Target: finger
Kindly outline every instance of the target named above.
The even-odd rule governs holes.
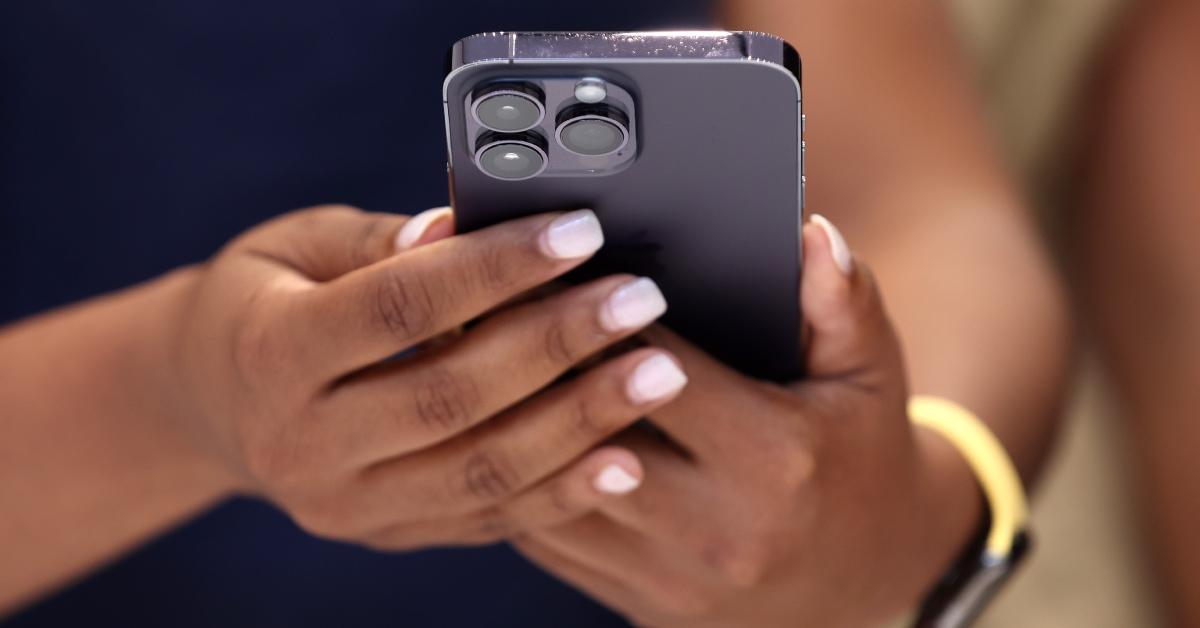
[[[672,403],[658,408],[647,416],[653,423],[701,464],[716,463],[728,470],[754,466],[764,448],[774,448],[778,442],[791,442],[804,427],[797,421],[777,421],[788,406],[790,393],[772,383],[759,381],[744,375],[723,364],[676,334],[660,326],[654,326],[641,333],[640,337],[652,344],[668,350],[681,361],[691,383]]]
[[[868,269],[855,261],[842,235],[826,218],[815,214],[803,230],[804,272],[801,284],[801,303],[810,334],[807,350],[806,368],[811,380],[839,379],[870,389],[886,388],[894,392],[903,389],[903,372],[898,342],[885,311],[880,294]]]
[[[602,447],[587,454],[556,475],[541,482],[507,502],[455,519],[434,519],[388,526],[369,538],[374,546],[391,549],[404,549],[422,544],[476,545],[494,543],[507,538],[570,521],[595,510],[605,503],[625,498],[640,485],[643,475],[641,464],[629,450],[617,447]]]
[[[627,451],[639,462],[643,478],[636,491],[632,491],[622,499],[607,501],[599,505],[601,512],[627,527],[638,530],[649,537],[672,542],[680,542],[683,536],[689,536],[689,529],[713,522],[717,513],[705,511],[709,502],[703,496],[710,492],[711,478],[652,434],[643,430],[631,429],[624,432],[612,440],[613,445]]]
[[[764,504],[776,504],[783,497],[776,493],[764,493],[761,479],[754,484],[723,469],[708,469],[691,463],[650,433],[628,430],[612,441],[614,445],[626,448],[637,456],[643,467],[644,479],[638,489],[623,499],[606,501],[598,506],[598,512],[621,524],[678,553],[681,561],[691,564],[689,571],[695,578],[718,586],[722,581],[753,582],[760,573],[760,567],[769,557],[768,551],[751,540],[764,519]]]
[[[609,503],[621,501],[636,491],[643,481],[644,471],[636,455],[624,448],[608,446],[592,451],[563,471],[533,487],[515,498],[496,507],[498,516],[509,523],[513,530],[522,532],[547,528],[576,519]]]
[[[438,207],[423,212],[415,216],[401,228],[395,239],[396,251],[401,252],[422,246],[455,235],[455,226],[453,210],[449,207]],[[460,335],[461,328],[454,328],[427,340],[418,347],[419,350],[428,350],[447,343]]]
[[[386,522],[412,517],[395,495],[420,495],[427,516],[462,515],[497,505],[510,499],[567,465],[586,451],[639,419],[649,410],[671,400],[687,381],[670,355],[658,349],[641,349],[607,362],[570,381],[561,383],[526,401],[465,435],[434,447],[376,465],[366,473],[362,484],[361,509]]]
[[[291,212],[255,228],[232,244],[233,248],[269,261],[293,271],[314,282],[324,282],[390,257],[396,253],[396,238],[407,224],[409,234],[416,232],[406,215],[366,212],[349,206],[329,205]],[[426,218],[426,228],[431,225]],[[423,241],[431,241],[426,235]]]
[[[904,399],[905,383],[899,348],[872,277],[864,265],[855,262],[840,234],[824,218],[817,216],[803,229],[804,268],[801,295],[806,322],[810,329],[806,365],[810,377],[796,388],[813,393],[818,401],[828,406],[827,390],[812,385],[835,382],[873,393],[884,392],[887,403]],[[725,366],[671,332],[656,326],[642,333],[646,339],[675,353],[683,362],[693,382],[677,401],[652,413],[650,419],[701,461],[715,461],[732,470],[760,460],[754,452],[788,443],[807,442],[811,437],[809,424],[800,419],[804,403],[795,401],[791,393],[773,384],[753,380]],[[783,422],[768,419],[780,416],[794,418]]]
[[[337,377],[385,359],[472,319],[514,295],[541,284],[579,265],[603,244],[603,236],[594,213],[582,210],[565,214],[545,214],[516,220],[421,246],[345,275],[330,283],[298,294],[291,322],[292,335],[305,343],[300,358],[312,371]]]
[[[323,441],[344,451],[346,460],[361,464],[377,462],[453,437],[548,385],[580,361],[644,327],[664,312],[667,306],[657,286],[649,279],[618,276],[601,279],[536,301],[515,306],[487,318],[453,342],[403,362],[389,364],[345,381],[322,402],[322,411],[328,418],[321,428]]]

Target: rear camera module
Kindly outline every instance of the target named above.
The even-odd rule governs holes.
[[[473,97],[471,111],[476,121],[482,126],[493,131],[510,133],[525,131],[537,126],[545,116],[542,92],[532,85],[524,83],[500,83],[487,86],[476,91]]]
[[[515,181],[527,179],[537,176],[547,167],[546,141],[534,133],[504,133],[486,132],[478,138],[475,159],[478,166],[485,174],[497,179]]]
[[[578,155],[593,157],[609,155],[618,152],[627,144],[629,138],[628,119],[625,115],[614,107],[603,105],[577,105],[566,109],[559,115],[556,131],[556,139],[563,148]]]

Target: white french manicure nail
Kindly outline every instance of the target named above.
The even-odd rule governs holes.
[[[830,244],[831,251],[835,264],[843,274],[848,275],[853,271],[853,258],[849,248],[844,238],[838,229],[827,219],[823,215],[813,214],[810,219],[824,231]]]
[[[629,493],[640,485],[641,481],[636,477],[617,464],[609,464],[594,478],[593,485],[599,492],[617,495]]]
[[[641,362],[634,370],[627,382],[626,391],[630,400],[637,404],[649,403],[671,396],[683,388],[689,380],[673,359],[664,354],[659,353]]]
[[[642,277],[628,282],[612,293],[605,302],[600,311],[601,324],[608,332],[616,332],[641,327],[660,317],[666,311],[667,305],[665,299],[657,285],[651,279]]]
[[[590,255],[598,250],[604,243],[604,237],[599,221],[592,210],[578,210],[563,215],[552,221],[545,230],[542,241],[544,250],[549,256],[560,259],[573,259]]]
[[[396,237],[395,247],[398,252],[407,250],[417,243],[433,225],[452,216],[452,209],[448,207],[441,207],[424,211],[413,217],[401,228]]]

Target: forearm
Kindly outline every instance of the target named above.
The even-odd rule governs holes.
[[[1141,463],[1139,482],[1150,518],[1150,538],[1165,577],[1164,586],[1176,614],[1174,625],[1200,627],[1200,544],[1195,533],[1200,514],[1199,466],[1194,452],[1200,440],[1200,390],[1196,385],[1200,367],[1200,259],[1195,240],[1200,230],[1200,180],[1196,176],[1195,154],[1200,142],[1200,89],[1193,66],[1199,55],[1200,6],[1193,2],[1147,2],[1121,35],[1107,79],[1093,95],[1098,108],[1088,174],[1088,202],[1076,225],[1084,240],[1078,267],[1086,286],[1083,301],[1128,418]]]
[[[873,268],[904,349],[912,392],[943,396],[961,403],[987,421],[1009,450],[1027,484],[1036,479],[1053,439],[1067,366],[1069,337],[1063,297],[1026,207],[996,156],[941,3],[925,0],[897,3],[803,0],[726,0],[728,26],[776,32],[797,46],[804,64],[804,107],[808,122],[808,208],[832,217],[844,230],[856,254]],[[927,496],[916,507],[925,516],[923,546],[911,556],[911,583],[927,587],[963,547],[979,521],[978,486],[961,456],[936,435],[920,432],[927,483]]]
[[[170,387],[166,366],[166,329],[189,277],[184,272],[0,330],[0,542],[0,614],[114,556],[218,498],[228,486],[214,467],[203,461],[180,435],[167,400]]]
[[[726,12],[730,27],[776,31],[797,45],[804,63],[804,105],[808,120],[808,207],[835,218],[860,256],[876,270],[891,314],[905,347],[913,391],[952,397],[985,418],[1009,448],[1027,482],[1034,480],[1051,442],[1067,363],[1068,335],[1063,299],[1028,212],[996,157],[941,3],[923,0],[896,3],[771,0],[729,0]]]

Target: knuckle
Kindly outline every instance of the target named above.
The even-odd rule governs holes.
[[[432,369],[416,387],[414,403],[415,414],[423,426],[436,433],[454,432],[470,422],[471,409],[480,396],[474,383],[469,377],[457,374],[445,369]]]
[[[765,577],[768,564],[768,552],[765,543],[760,540],[739,540],[733,541],[725,539],[710,547],[705,553],[704,560],[711,566],[727,585],[734,589],[741,590],[750,589],[760,585]]]
[[[386,274],[382,280],[372,284],[374,292],[370,299],[374,306],[377,323],[389,334],[401,341],[406,341],[426,335],[433,326],[434,308],[433,297],[426,282],[417,276],[406,276],[399,272],[393,271]]]
[[[585,395],[576,397],[572,406],[572,419],[571,423],[575,429],[575,433],[586,439],[593,440],[600,437],[606,436],[613,431],[612,421],[608,420],[607,413],[602,412],[597,401]]]
[[[476,452],[469,457],[462,471],[463,482],[468,495],[477,500],[488,502],[497,502],[515,493],[520,483],[515,469],[505,457],[493,452]]]
[[[569,366],[574,364],[582,358],[581,352],[575,347],[565,321],[555,320],[548,325],[543,336],[543,345],[544,353],[550,363],[556,366]]]
[[[471,265],[470,271],[476,285],[485,292],[507,291],[515,285],[517,276],[515,269],[517,265],[506,255],[506,251],[502,246],[495,244],[489,244],[480,248]]]
[[[809,483],[815,475],[817,465],[816,458],[811,448],[806,444],[795,441],[787,441],[779,445],[779,451],[775,457],[774,463],[775,471],[773,475],[781,487],[787,491],[794,491],[803,487]]]
[[[573,514],[580,509],[576,495],[571,491],[567,482],[559,480],[554,482],[549,488],[548,494],[548,498],[551,509],[559,518]]]
[[[503,509],[494,507],[487,509],[480,514],[477,520],[474,531],[469,540],[478,544],[494,543],[514,535],[517,531],[517,526],[510,515]]]

